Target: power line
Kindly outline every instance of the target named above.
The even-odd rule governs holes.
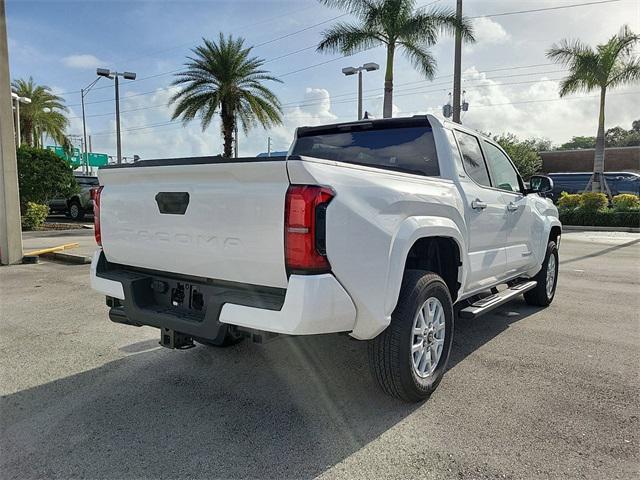
[[[480,15],[476,16],[468,17],[470,19],[483,18],[505,16],[521,14],[547,11],[563,9],[593,5],[612,3],[619,2],[622,0],[601,0],[599,1],[595,1],[577,4],[565,5],[525,10],[507,12],[503,12],[492,14]]]
[[[588,96],[548,99],[531,100],[527,101],[507,102],[496,104],[491,104],[474,106],[474,109],[479,108],[490,108],[509,105],[513,105],[537,103],[542,103],[555,102],[569,100],[581,100],[600,97],[598,95],[588,95]],[[122,130],[123,132],[134,131],[175,124],[176,121],[159,124],[137,127]],[[609,96],[614,96],[635,94],[639,94],[640,90],[636,91],[616,93],[609,94]],[[113,135],[115,132],[99,132],[91,136],[100,136]],[[423,113],[427,110],[417,110],[419,111],[408,112],[404,112],[406,115],[419,114]],[[300,119],[305,118],[318,119],[318,117],[308,115],[303,117],[297,116],[295,117]],[[334,116],[334,119],[347,118],[353,118],[350,116]],[[183,129],[184,125],[175,126],[175,129]],[[163,132],[169,131],[173,129],[166,129]],[[139,133],[136,135],[142,135],[146,133]],[[148,133],[155,133],[153,132],[145,132]]]
[[[489,73],[507,70],[516,70],[520,69],[554,65],[556,64],[546,63],[548,64],[539,64],[509,67],[504,67],[478,71],[463,74],[463,77],[472,74],[480,74]],[[558,73],[566,70],[555,70],[557,71],[532,72],[510,75],[502,75],[481,79],[472,79],[466,81],[472,82],[532,75],[541,75],[549,73]],[[297,106],[309,106],[321,104],[322,102],[309,104],[304,102],[313,102],[315,98],[306,98],[281,104],[282,107]],[[162,103],[136,108],[121,111],[121,113],[127,113],[140,111],[168,106],[165,102]],[[405,89],[396,89],[398,87],[420,83],[423,84],[428,81],[423,79],[417,81],[407,82],[394,85],[394,93],[400,92],[413,89],[413,88]],[[331,95],[331,100],[344,97],[350,97],[354,95],[353,91],[339,94]],[[115,112],[107,112],[107,113],[88,115],[85,118],[91,118],[112,116]],[[414,88],[423,88],[449,84],[449,82],[436,83],[438,84],[431,83]],[[369,92],[380,91],[380,88],[369,88],[362,92]],[[450,77],[451,75],[434,77],[434,80]],[[83,118],[80,116],[75,116],[66,118],[73,119]],[[323,100],[319,96],[317,100]]]
[[[179,123],[183,120],[177,119],[163,122],[144,125],[140,125],[128,128],[122,131],[134,131]],[[540,79],[519,82],[499,83],[488,85],[480,85],[472,87],[475,89],[481,89],[502,86],[509,86],[535,83],[541,81]],[[442,92],[448,89],[435,89],[431,90],[401,93],[395,96],[397,97],[410,96],[431,93]],[[355,103],[356,100],[350,99],[334,102],[331,105]],[[91,134],[96,136],[111,135],[115,133],[111,131],[107,132],[102,131]],[[583,97],[574,97],[553,99],[558,101],[575,99],[576,98],[591,98],[594,96],[587,96]],[[503,104],[496,104],[491,106],[514,104],[519,104],[524,102],[510,102]],[[317,105],[324,102],[316,103],[311,103],[299,106],[304,107]],[[366,100],[377,99],[380,95],[365,97]],[[530,101],[524,103],[537,103],[538,100]],[[609,94],[612,95],[621,95],[619,94]],[[557,79],[548,79],[551,80],[559,80]],[[484,108],[486,106],[480,106]]]

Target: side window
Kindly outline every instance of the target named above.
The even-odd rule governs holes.
[[[452,131],[447,129],[445,129],[446,136],[449,143],[456,167],[458,171],[459,176],[464,177],[465,175],[465,171],[462,164],[462,158],[457,144]]]
[[[476,182],[481,185],[487,186],[491,186],[489,176],[479,143],[477,138],[464,132],[456,131],[455,134],[458,140],[463,158],[464,169],[469,176]]]
[[[484,147],[486,154],[487,161],[495,187],[504,190],[512,192],[520,192],[520,186],[517,172],[506,155],[498,148],[494,145],[486,141],[483,141]]]

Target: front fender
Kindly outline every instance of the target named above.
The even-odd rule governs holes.
[[[400,226],[391,246],[389,261],[389,269],[387,277],[387,283],[385,303],[385,315],[390,316],[397,305],[407,257],[410,250],[417,240],[428,237],[442,237],[454,239],[458,247],[463,268],[459,269],[458,281],[462,287],[465,283],[467,271],[466,252],[466,244],[463,236],[455,222],[449,218],[428,216],[408,217]]]

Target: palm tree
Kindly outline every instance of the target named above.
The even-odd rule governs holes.
[[[250,55],[252,47],[244,47],[244,38],[225,37],[220,33],[218,43],[203,38],[203,44],[192,50],[194,56],[188,58],[185,71],[177,74],[177,79],[171,84],[184,87],[170,99],[170,103],[177,103],[171,119],[181,118],[185,124],[199,116],[203,132],[209,126],[215,114],[220,113],[225,157],[231,157],[235,131],[239,120],[245,134],[258,123],[264,128],[282,124],[282,112],[280,102],[274,93],[262,83],[268,81],[282,82],[261,68],[265,60]]]
[[[561,97],[580,91],[588,92],[598,88],[600,93],[599,119],[596,140],[594,164],[594,171],[587,188],[591,187],[592,191],[605,191],[610,197],[610,192],[603,174],[604,170],[605,142],[605,98],[608,90],[625,84],[640,80],[640,58],[633,54],[634,47],[640,40],[640,35],[634,34],[625,24],[618,34],[611,37],[606,43],[598,45],[594,49],[578,40],[570,41],[565,39],[547,51],[547,57],[569,68],[570,74],[561,83],[559,93]]]
[[[21,141],[36,147],[42,147],[42,135],[47,135],[57,143],[63,146],[69,146],[70,142],[65,134],[65,130],[69,126],[69,122],[65,115],[68,111],[63,98],[54,94],[48,86],[34,84],[34,79],[30,76],[28,80],[20,79],[12,81],[12,90],[20,96],[30,98],[32,103],[20,105],[20,113]]]
[[[435,45],[440,33],[456,34],[457,29],[461,32],[463,39],[470,42],[474,41],[471,25],[467,20],[458,21],[453,10],[434,7],[430,9],[422,8],[415,8],[416,0],[318,0],[327,6],[340,8],[359,18],[358,24],[340,22],[323,32],[323,38],[317,48],[319,52],[338,52],[344,55],[351,55],[363,50],[382,45],[386,46],[386,68],[384,88],[383,117],[388,118],[392,116],[393,70],[396,50],[400,47],[416,69],[423,73],[427,79],[432,80],[436,70],[436,61],[429,51],[429,47]]]

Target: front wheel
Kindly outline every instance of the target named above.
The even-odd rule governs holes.
[[[453,325],[454,319],[452,301],[448,288],[440,276],[434,273],[417,270],[409,270],[405,273],[397,306],[393,313],[391,322],[387,329],[375,338],[369,341],[368,347],[369,361],[373,375],[386,393],[406,401],[416,402],[426,399],[435,389],[445,373],[453,338]]]
[[[552,301],[555,295],[557,283],[559,263],[559,258],[557,244],[553,241],[549,241],[544,261],[541,270],[534,278],[537,282],[536,287],[524,294],[525,301],[530,305],[539,306],[548,306]]]

